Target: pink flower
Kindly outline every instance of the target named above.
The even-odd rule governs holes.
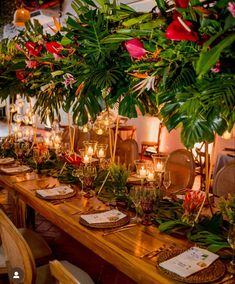
[[[230,2],[229,1],[228,6],[227,8],[234,18],[235,16],[235,2]]]
[[[72,86],[76,81],[74,77],[69,73],[65,73],[67,74],[63,75],[64,80],[63,84],[64,83],[66,89],[68,89],[68,87],[72,88]]]
[[[211,68],[211,72],[214,73],[219,73],[221,70],[221,64],[222,63],[218,62],[213,66],[215,67]]]
[[[33,60],[27,60],[25,61],[26,63],[26,67],[32,69],[36,69],[39,63],[37,62],[39,61]]]
[[[140,59],[144,56],[146,55],[146,51],[143,44],[138,38],[134,38],[134,39],[129,40],[124,43],[125,46],[128,52],[132,58],[136,59]]]
[[[25,79],[26,75],[26,74],[25,70],[17,70],[16,72],[16,76],[19,81],[23,81]]]

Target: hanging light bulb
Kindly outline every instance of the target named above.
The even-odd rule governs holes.
[[[22,4],[21,2],[21,7],[17,8],[14,14],[14,18],[13,22],[15,26],[20,27],[26,26],[25,25],[25,24],[30,18],[30,12],[26,9],[23,7],[22,8]]]

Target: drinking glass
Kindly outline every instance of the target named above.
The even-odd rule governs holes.
[[[73,170],[72,173],[73,176],[78,178],[80,181],[82,186],[81,193],[82,194],[86,193],[84,191],[84,168],[83,166],[79,166],[79,167]]]
[[[163,184],[166,190],[170,187],[171,183],[171,175],[169,171],[165,171],[164,174],[163,180]]]
[[[95,179],[97,175],[97,171],[95,166],[90,165],[85,167],[84,167],[83,171],[84,173],[83,182],[85,187],[85,191],[88,192],[89,192],[91,188],[92,190],[92,186]]]
[[[135,216],[131,219],[134,223],[138,223],[140,221],[140,217],[139,219],[138,214],[141,202],[141,197],[142,187],[137,186],[131,189],[129,194],[130,198],[134,205],[135,209]]]
[[[230,269],[231,271],[229,272],[235,273],[235,223],[231,224],[230,223],[229,231],[228,235],[227,240],[230,245],[232,249],[232,260],[230,262]]]

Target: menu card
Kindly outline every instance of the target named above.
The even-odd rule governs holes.
[[[44,189],[36,190],[36,193],[43,197],[51,197],[61,195],[66,195],[70,193],[71,193],[75,192],[70,187],[66,186],[59,186],[57,187],[56,187],[48,189]]]
[[[158,265],[161,267],[177,274],[182,277],[187,277],[197,272],[206,268],[216,260],[219,256],[215,254],[210,252],[207,250],[196,247],[192,247],[179,255],[161,263]]]
[[[17,173],[15,174],[23,172],[30,170],[31,169],[27,166],[22,165],[18,165],[16,166],[9,167],[3,168],[1,168],[1,171],[8,174],[12,174]]]
[[[114,209],[105,212],[93,214],[81,215],[80,218],[81,218],[87,222],[87,223],[92,224],[104,223],[111,222],[116,222],[125,217],[126,217],[126,215],[118,210]]]

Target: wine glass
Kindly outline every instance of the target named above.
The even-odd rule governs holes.
[[[136,186],[137,187],[133,187],[130,191],[129,196],[134,205],[135,209],[135,215],[132,219],[132,220],[134,223],[138,223],[140,220],[138,216],[139,208],[141,204],[141,193],[142,187]]]
[[[232,249],[232,260],[230,261],[230,265],[229,270],[232,270],[229,272],[235,273],[235,223],[231,223],[233,224],[230,224],[229,231],[228,235],[227,240],[230,245]]]
[[[90,165],[85,167],[84,168],[84,176],[83,180],[84,184],[86,190],[84,191],[89,192],[91,188],[92,190],[92,186],[95,179],[97,175],[97,171],[95,166]]]
[[[73,170],[72,173],[73,176],[79,178],[80,181],[82,186],[81,192],[82,196],[85,192],[84,191],[84,168],[83,166],[79,166],[79,167]]]
[[[163,184],[166,190],[170,187],[171,183],[171,173],[169,171],[165,171],[164,174],[163,180]]]

